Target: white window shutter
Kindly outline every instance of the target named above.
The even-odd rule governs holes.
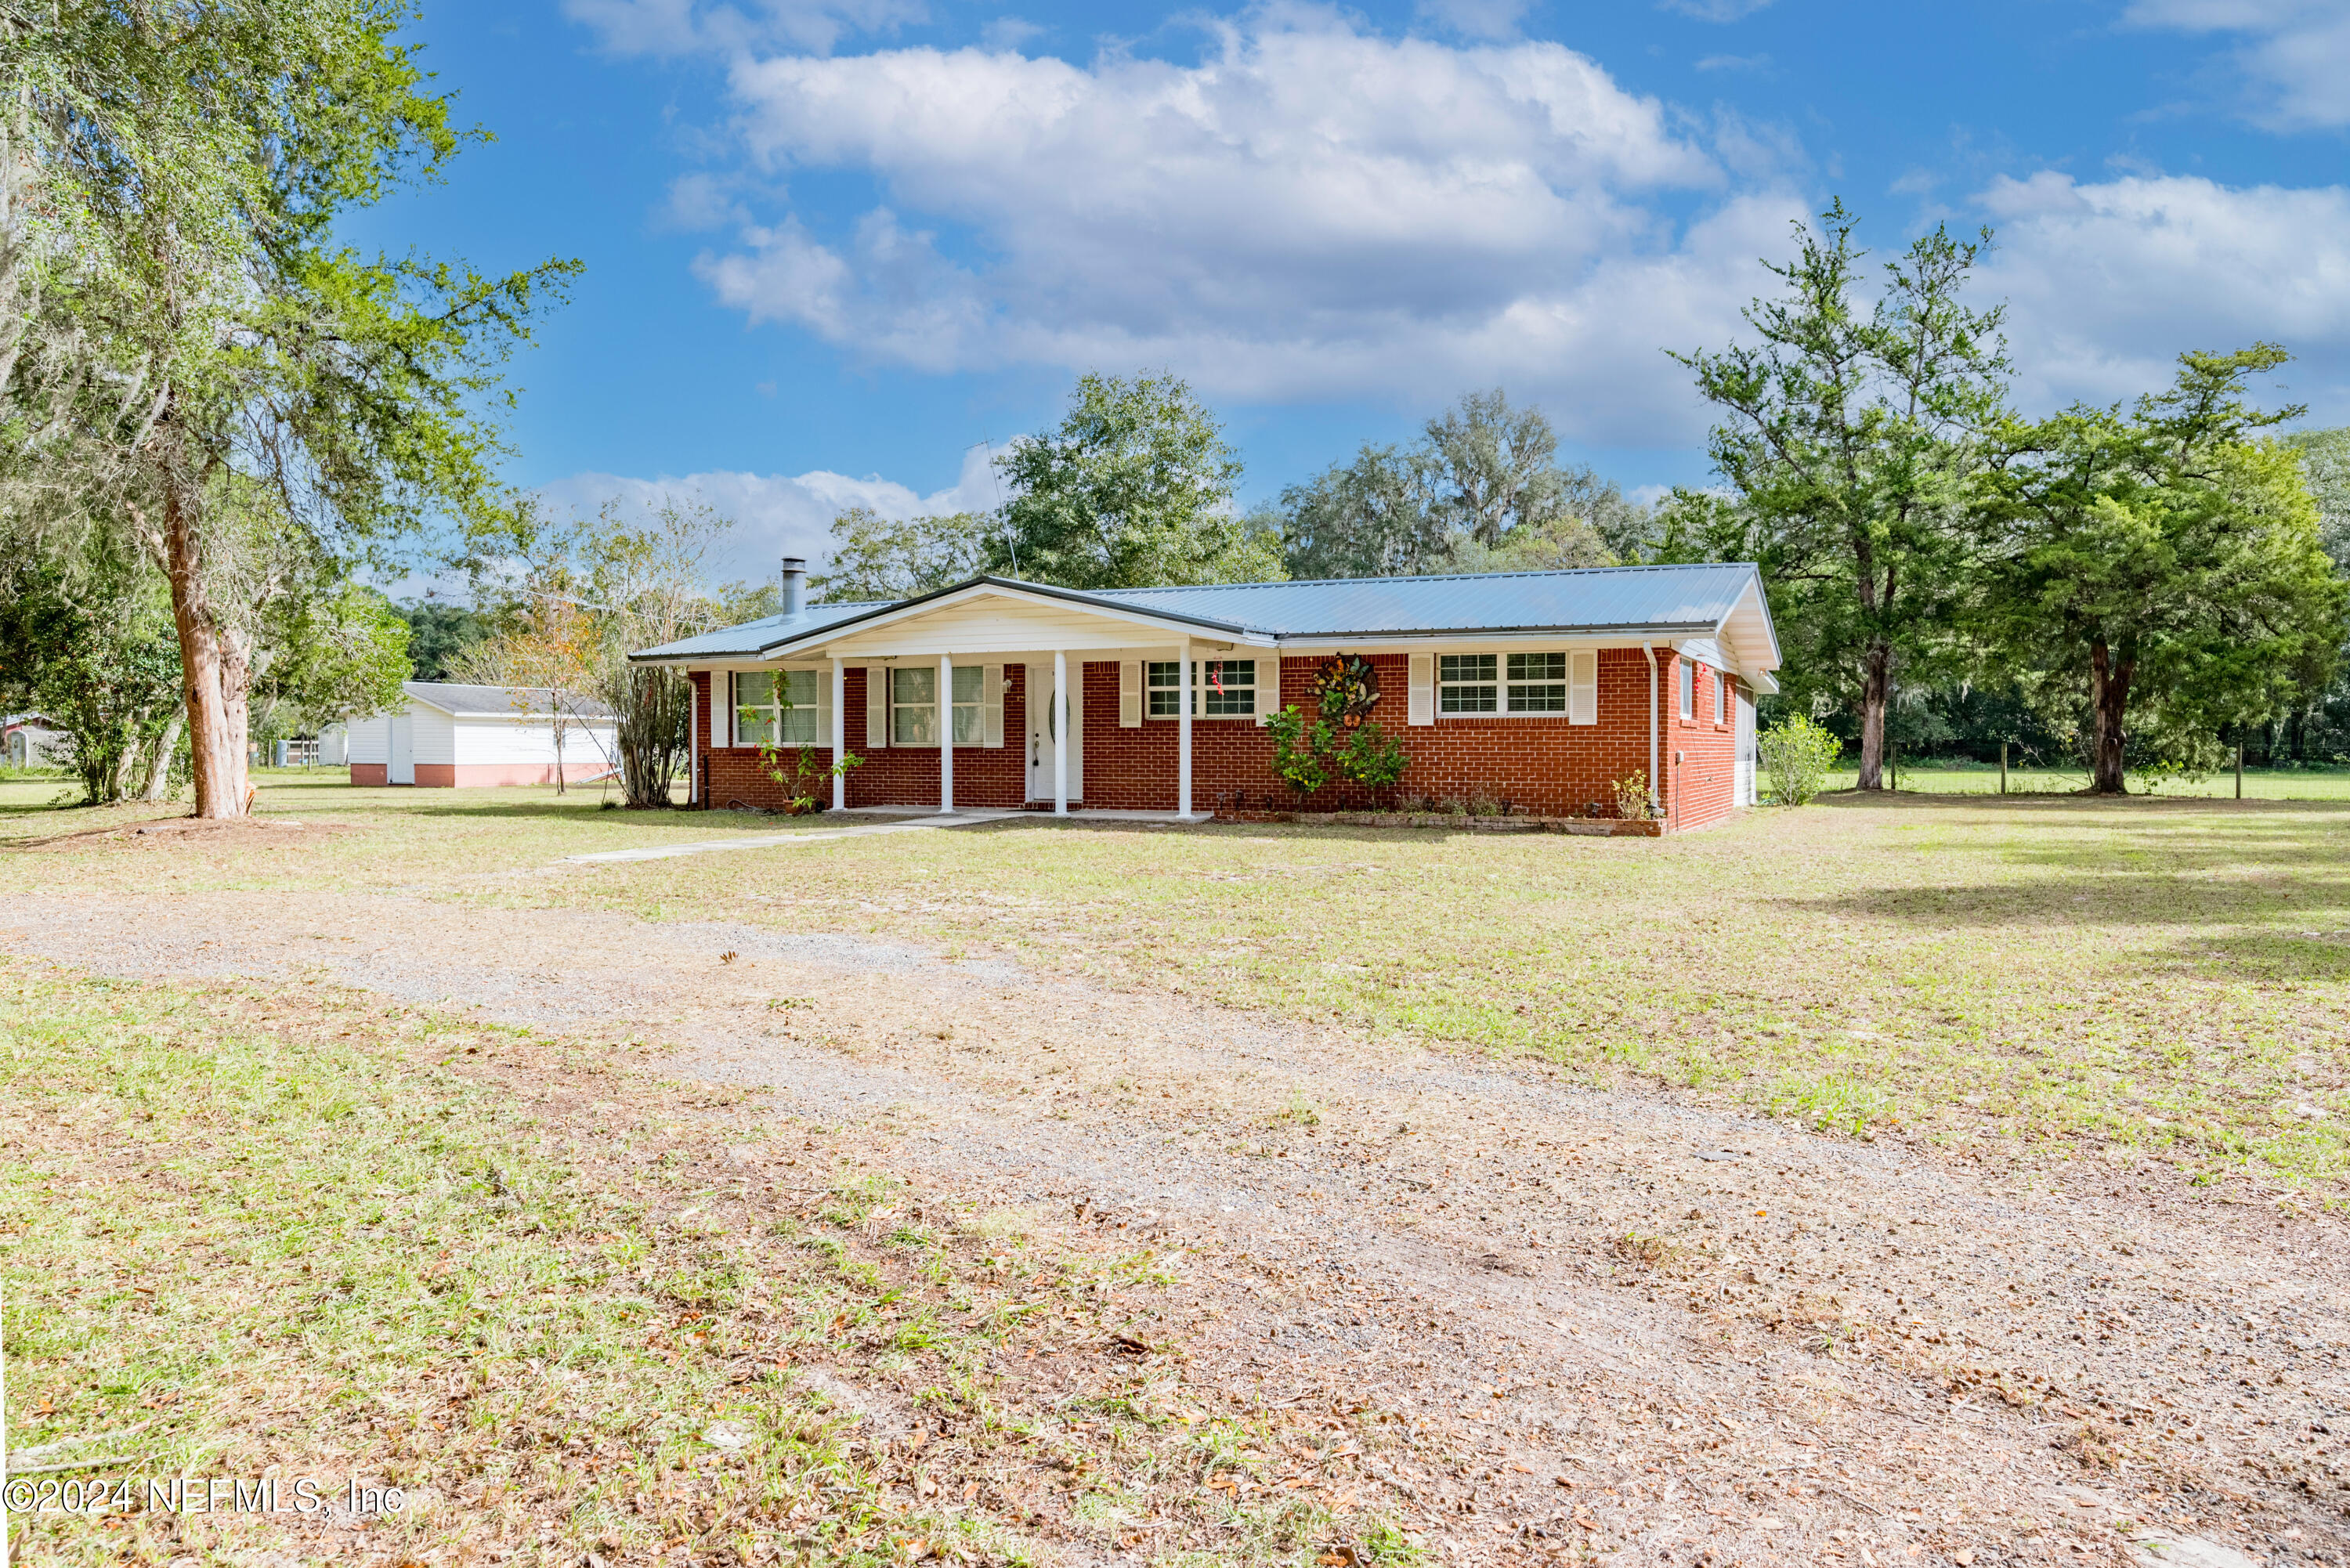
[[[989,664],[983,667],[983,744],[988,747],[1000,748],[1003,747],[1003,665]]]
[[[831,672],[827,668],[817,672],[816,686],[817,699],[816,702],[817,745],[828,748],[832,743],[833,731],[831,718],[833,697]]]
[[[1589,725],[1596,723],[1596,651],[1575,651],[1569,654],[1569,693],[1568,718],[1571,724]]]
[[[1435,658],[1433,654],[1415,653],[1409,658],[1408,724],[1411,726],[1430,726],[1435,722],[1436,710],[1435,689]]]
[[[874,664],[867,666],[866,714],[866,743],[868,749],[887,749],[889,742],[888,666]]]
[[[1118,723],[1121,728],[1141,728],[1143,721],[1143,663],[1139,660],[1121,660],[1119,666],[1119,695]]]
[[[722,673],[723,688],[720,692],[724,703],[723,723],[713,723],[713,734],[719,746],[735,745],[739,714],[738,672],[727,671]]]

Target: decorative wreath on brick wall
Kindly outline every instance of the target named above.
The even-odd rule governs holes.
[[[1366,658],[1340,654],[1326,659],[1316,672],[1313,688],[1320,712],[1349,730],[1359,727],[1375,709],[1380,695],[1376,670]]]

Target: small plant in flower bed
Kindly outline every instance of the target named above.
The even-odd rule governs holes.
[[[1624,821],[1653,821],[1659,814],[1644,770],[1635,770],[1612,783],[1611,790],[1616,815]]]
[[[786,811],[790,815],[808,815],[822,808],[817,785],[840,776],[862,763],[862,757],[846,752],[827,768],[816,765],[813,748],[804,744],[797,748],[793,766],[787,771],[783,764],[781,750],[772,742],[764,742],[760,749],[761,765],[769,777],[790,792]]]

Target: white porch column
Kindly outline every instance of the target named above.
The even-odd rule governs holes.
[[[841,658],[836,657],[832,660],[832,705],[831,746],[835,773],[832,784],[832,805],[834,810],[845,810],[847,806],[846,774],[837,767],[846,752],[845,663]],[[868,680],[873,678],[868,670]]]
[[[1187,638],[1178,645],[1179,679],[1179,816],[1188,820],[1192,813],[1192,709],[1194,698],[1191,643]]]
[[[953,815],[952,677],[951,655],[941,653],[939,662],[936,717],[941,761],[941,815]]]
[[[1067,735],[1069,724],[1069,704],[1067,699],[1067,661],[1066,649],[1055,649],[1053,686],[1050,696],[1049,724],[1054,751],[1055,815],[1068,815]]]

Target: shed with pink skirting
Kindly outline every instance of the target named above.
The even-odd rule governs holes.
[[[351,721],[348,726],[349,774],[354,784],[453,787],[512,785],[589,781],[611,773],[617,764],[615,719],[601,704],[548,689],[411,681],[403,683],[404,705],[387,713]]]

